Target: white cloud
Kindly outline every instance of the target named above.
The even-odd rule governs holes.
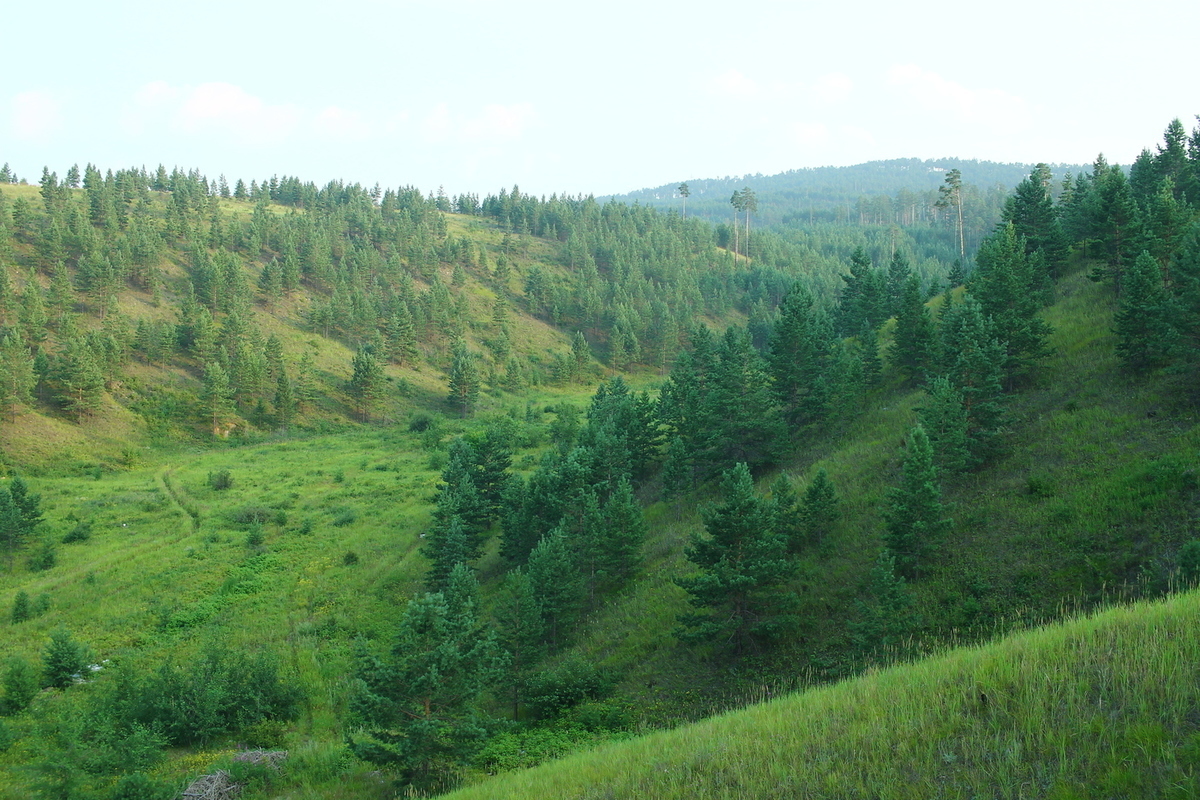
[[[462,138],[468,141],[511,140],[520,138],[529,124],[536,118],[531,103],[519,103],[507,106],[495,104],[486,105],[480,115],[466,121],[461,130]]]
[[[273,105],[235,85],[222,82],[211,82],[192,87],[178,87],[161,80],[149,83],[139,88],[122,108],[120,123],[126,134],[136,135],[168,129],[172,132],[197,135],[218,136],[245,144],[273,144],[286,139],[296,131],[305,115],[301,109],[287,104]],[[327,110],[315,117],[314,126],[324,134],[345,133],[352,128],[352,120],[344,113],[340,116],[326,114]]]
[[[866,144],[876,144],[876,137],[868,130],[859,126],[849,125],[844,125],[840,128],[840,132],[843,138]]]
[[[477,143],[484,142],[509,141],[520,139],[531,124],[536,121],[536,113],[531,103],[519,103],[510,105],[490,104],[483,107],[478,115],[467,117],[453,114],[447,103],[439,103],[422,122],[421,126],[426,140],[432,143],[451,141]]]
[[[794,141],[801,146],[811,146],[825,143],[830,139],[830,133],[828,127],[822,123],[793,123],[791,129]]]
[[[433,143],[443,142],[450,138],[454,126],[447,103],[439,103],[433,110],[422,122],[422,128],[426,141]]]
[[[761,90],[759,84],[736,69],[731,69],[717,76],[711,81],[710,88],[717,93],[735,96],[746,97],[757,95]]]
[[[999,89],[973,90],[938,74],[911,64],[893,66],[888,73],[888,83],[899,88],[925,108],[934,111],[950,111],[962,121],[973,124],[980,124],[1011,130],[1021,129],[1029,126],[1030,112],[1025,99]]]
[[[319,135],[326,139],[343,142],[359,142],[371,138],[374,132],[372,127],[361,113],[336,106],[329,106],[318,113],[313,123],[314,128]]]
[[[298,108],[288,105],[270,105],[238,86],[221,82],[204,83],[191,90],[172,118],[172,127],[190,133],[218,133],[225,134],[249,143],[272,143],[287,138],[296,128],[302,116]]]
[[[814,86],[814,94],[820,100],[827,103],[838,103],[847,99],[852,92],[854,87],[852,79],[843,73],[830,73],[818,78]]]
[[[28,140],[37,140],[46,138],[59,130],[63,124],[60,104],[50,94],[40,91],[28,91],[16,95],[12,100],[11,127],[14,136],[19,139]]]

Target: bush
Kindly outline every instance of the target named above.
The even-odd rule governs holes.
[[[247,506],[230,513],[229,518],[233,524],[241,526],[261,526],[273,520],[276,514],[274,510],[261,506]]]
[[[246,537],[245,546],[249,549],[256,549],[261,547],[264,543],[265,539],[262,526],[256,524],[251,527]]]
[[[77,542],[87,541],[90,537],[93,529],[93,524],[91,520],[84,520],[78,522],[68,533],[64,535],[62,542],[67,544]]]
[[[357,512],[352,509],[344,508],[337,511],[331,523],[336,527],[345,527],[351,525],[357,521]]]
[[[30,600],[28,595],[24,590],[20,590],[15,597],[10,616],[11,622],[15,624],[28,620],[33,615]]]
[[[569,659],[551,670],[538,674],[530,680],[527,690],[527,702],[534,715],[543,719],[554,717],[563,711],[586,701],[600,699],[610,688],[609,682],[595,666],[578,659]]]
[[[408,431],[412,433],[421,433],[427,431],[436,426],[436,420],[430,413],[421,412],[414,415],[410,421],[408,427]]]
[[[43,655],[43,684],[48,687],[64,688],[72,684],[76,678],[80,677],[86,668],[90,659],[90,652],[87,647],[75,641],[67,630],[60,628],[51,634],[51,639]]]
[[[28,662],[20,658],[10,658],[3,677],[3,693],[0,697],[0,714],[7,715],[17,714],[27,709],[41,688],[36,669]]]
[[[232,476],[229,470],[218,470],[220,471],[208,473],[208,484],[213,490],[222,491],[232,488],[234,481]]]
[[[1200,540],[1191,540],[1181,548],[1178,558],[1180,577],[1186,587],[1195,586],[1200,580]]]
[[[36,551],[29,558],[27,563],[29,571],[45,571],[54,567],[56,563],[56,554],[53,545],[47,541]]]
[[[301,696],[299,690],[281,679],[276,661],[269,655],[226,651],[211,646],[200,658],[182,668],[169,663],[152,672],[137,672],[130,666],[121,667],[101,701],[101,713],[125,725],[138,724],[161,732],[171,745],[188,745],[207,742],[223,734],[248,730],[255,725],[269,720],[286,721],[294,718]]]
[[[138,772],[123,776],[118,780],[112,796],[113,800],[169,800],[175,793],[172,787],[149,777],[143,773]]]
[[[343,564],[346,566],[352,566],[359,563],[359,557],[355,551],[348,551],[343,558]]]

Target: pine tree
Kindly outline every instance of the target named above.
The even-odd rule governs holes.
[[[233,390],[228,374],[218,361],[209,361],[205,368],[202,401],[205,416],[211,423],[214,436],[220,435],[226,424],[234,413]]]
[[[993,329],[978,303],[969,294],[965,301],[943,311],[941,329],[942,339],[939,362],[943,374],[962,395],[967,418],[967,445],[970,457],[966,466],[972,468],[981,464],[996,452],[1004,422],[1002,383],[1006,353],[1001,343],[996,340]]]
[[[828,413],[832,393],[831,370],[832,331],[825,317],[815,308],[811,293],[797,283],[784,298],[770,341],[769,368],[773,391],[783,410],[783,418],[792,430],[821,421]]]
[[[887,287],[887,317],[898,317],[906,300],[906,293],[910,278],[914,278],[909,260],[898,248],[893,254],[888,267],[886,283]]]
[[[837,513],[838,499],[835,488],[824,468],[819,468],[806,489],[800,504],[799,513],[802,534],[806,542],[813,545],[819,545],[825,541],[829,533],[835,526],[838,518]]]
[[[349,394],[353,398],[356,410],[363,422],[369,422],[382,401],[385,385],[385,378],[382,367],[372,352],[364,348],[360,348],[354,357],[352,364],[352,373],[348,386]]]
[[[10,621],[14,625],[27,620],[31,618],[32,614],[30,599],[28,593],[21,589],[15,597],[10,616]]]
[[[694,535],[685,551],[687,559],[702,570],[697,575],[676,579],[676,583],[690,595],[689,602],[698,612],[682,615],[677,635],[685,641],[714,643],[729,648],[739,657],[778,635],[793,622],[791,611],[795,598],[786,588],[786,582],[795,574],[796,564],[789,555],[787,539],[776,530],[772,504],[756,496],[748,466],[743,461],[723,474],[722,502],[702,513],[707,537]]]
[[[892,362],[914,383],[922,383],[931,364],[935,337],[934,325],[920,291],[920,280],[914,275],[909,275],[906,279],[897,313],[897,320],[889,356]]]
[[[619,584],[630,577],[641,564],[641,549],[647,533],[647,527],[642,510],[635,497],[630,482],[622,478],[604,504],[601,515],[604,522],[601,539],[603,543],[601,565],[604,573],[612,583]]]
[[[936,464],[942,474],[951,476],[963,472],[973,463],[969,439],[969,420],[963,393],[946,376],[937,376],[928,387],[929,399],[926,405],[919,410],[921,423],[926,431],[933,449]]]
[[[437,592],[445,590],[455,568],[466,563],[477,555],[471,553],[470,538],[461,517],[452,513],[448,518],[439,520],[435,524],[425,535],[421,551],[432,564],[425,577],[426,591]]]
[[[540,610],[549,650],[554,653],[564,644],[571,634],[583,601],[583,589],[581,578],[563,529],[559,527],[544,536],[533,549],[529,556],[527,571],[533,594]]]
[[[545,653],[545,631],[540,608],[527,574],[519,568],[506,573],[496,612],[496,618],[500,633],[500,643],[510,655],[507,684],[509,698],[512,705],[513,721],[519,720],[523,689]]]
[[[50,640],[43,654],[43,686],[55,688],[66,688],[86,669],[90,655],[89,648],[75,641],[69,632],[62,627],[52,632]]]
[[[1002,214],[1003,222],[1013,224],[1017,237],[1024,241],[1026,255],[1031,256],[1037,252],[1041,253],[1048,271],[1047,279],[1058,278],[1066,264],[1068,249],[1067,241],[1050,194],[1051,172],[1046,164],[1038,164],[1028,178],[1024,179],[1007,199]]]
[[[10,421],[15,421],[18,407],[32,405],[33,399],[32,393],[37,381],[33,365],[34,359],[28,348],[15,333],[7,333],[0,341],[0,401],[6,410],[6,415]]]
[[[480,378],[475,358],[467,349],[465,343],[460,342],[455,346],[454,357],[449,378],[449,400],[452,406],[456,408],[463,417],[470,416],[473,412],[480,390]]]
[[[1115,326],[1118,339],[1116,350],[1127,370],[1141,372],[1166,363],[1168,355],[1173,349],[1173,329],[1170,323],[1170,309],[1158,261],[1147,251],[1142,251],[1126,274],[1124,288],[1115,317]]]
[[[880,552],[871,572],[867,587],[869,599],[856,601],[859,619],[851,624],[851,638],[857,649],[864,655],[898,650],[920,625],[920,619],[913,610],[914,599],[903,578],[898,574],[895,556],[885,547]]]
[[[780,421],[770,389],[770,381],[745,329],[734,326],[727,329],[722,339],[712,371],[706,403],[706,416],[711,423],[703,442],[703,460],[714,472],[724,465],[741,461],[758,465],[771,462],[780,448],[782,438]]]
[[[945,516],[937,470],[933,458],[933,451],[924,428],[919,424],[910,432],[900,485],[888,491],[885,513],[886,527],[885,539],[889,550],[896,558],[897,572],[908,579],[919,578],[927,554],[941,539],[952,523]]]
[[[69,412],[75,415],[77,422],[82,423],[83,419],[102,408],[105,383],[99,362],[85,338],[77,335],[68,341],[58,361],[57,367],[59,392],[58,396]]]
[[[405,781],[422,789],[446,787],[442,783],[454,767],[466,762],[483,741],[489,722],[482,702],[484,693],[503,676],[507,656],[497,644],[495,633],[478,620],[478,584],[464,564],[453,570],[444,592],[428,593],[409,602],[401,618],[393,647],[386,657],[373,656],[360,645],[355,671],[350,713],[361,728],[349,740],[350,749],[359,757],[378,764],[395,766]]]
[[[979,301],[983,314],[991,319],[997,339],[1003,343],[1007,352],[1005,370],[1010,379],[1030,371],[1035,362],[1049,354],[1048,339],[1053,329],[1038,316],[1043,292],[1033,277],[1030,262],[1017,238],[1014,226],[1010,222],[982,242],[977,255],[977,267],[972,277],[971,294]]]

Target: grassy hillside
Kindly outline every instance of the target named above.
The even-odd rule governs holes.
[[[1200,791],[1200,690],[1194,667],[1200,657],[1200,636],[1193,621],[1200,612],[1200,595],[1194,592],[1159,603],[1139,603],[1019,634],[990,645],[953,650],[925,660],[775,700],[678,729],[601,747],[526,772],[498,777],[447,796],[459,800],[478,798],[847,798],[1053,798],[1057,800],[1129,797],[1188,798]]]
[[[104,211],[122,195],[64,190],[38,211],[39,193],[19,186],[4,246],[8,336],[39,337],[35,396],[8,402],[14,416],[0,425],[4,465],[40,494],[45,520],[0,568],[0,725],[0,797],[128,798],[130,773],[171,792],[245,747],[286,747],[293,755],[279,776],[258,775],[251,796],[392,797],[409,776],[356,758],[356,688],[365,660],[389,657],[408,602],[426,592],[434,514],[439,487],[456,435],[500,431],[517,476],[585,474],[593,447],[621,471],[615,428],[579,432],[570,422],[603,376],[623,372],[637,389],[654,389],[696,320],[716,328],[744,320],[766,342],[778,299],[809,262],[729,256],[701,223],[590,200],[489,197],[487,217],[449,214],[431,201],[332,188],[309,209],[219,200],[181,176],[172,194],[144,186],[126,221]],[[621,785],[644,794],[901,796],[907,780],[927,796],[1135,796],[1145,780],[1185,785],[1192,733],[1176,708],[1106,676],[1092,666],[1128,646],[1146,663],[1137,681],[1181,680],[1162,665],[1192,655],[1186,636],[1161,642],[1161,656],[1138,655],[1137,624],[1083,620],[983,650],[947,651],[1122,601],[1159,598],[1184,585],[1181,552],[1198,537],[1197,409],[1182,373],[1158,370],[1131,380],[1114,355],[1113,289],[1088,279],[1090,264],[1076,258],[1057,282],[1053,304],[1039,314],[1053,326],[1049,355],[1009,386],[1000,446],[981,468],[942,482],[952,524],[923,560],[905,637],[882,645],[858,635],[878,599],[869,582],[884,540],[883,507],[900,476],[908,435],[929,397],[891,363],[871,389],[863,379],[820,424],[788,429],[788,446],[759,461],[758,492],[768,496],[782,475],[797,495],[824,469],[838,494],[836,519],[799,550],[797,573],[777,591],[796,598],[795,619],[775,642],[734,655],[715,641],[684,645],[675,632],[689,597],[677,580],[695,572],[686,547],[703,529],[704,508],[722,500],[713,481],[664,501],[658,446],[636,486],[649,528],[638,564],[584,600],[530,676],[510,672],[479,704],[489,718],[483,750],[441,760],[425,790],[472,784],[598,743],[682,724],[802,688],[812,692],[668,736],[622,745],[641,766],[615,782],[605,766],[577,767],[567,781],[594,774],[596,786],[559,792],[597,798]],[[222,704],[214,663],[263,656],[256,710],[276,694],[282,710],[166,743],[163,721],[132,716],[151,685],[189,686],[173,717],[188,720]],[[520,555],[504,557],[535,494],[511,485],[475,559],[484,627],[500,628]],[[7,706],[68,634],[99,667],[91,679],[45,690],[34,675],[30,706]],[[93,409],[73,413],[69,355],[81,346],[110,361]],[[482,373],[474,415],[460,414],[446,399],[452,351],[466,346]],[[367,412],[349,385],[351,361],[366,351],[382,355],[383,387]],[[794,769],[794,754],[754,767],[755,736],[791,743],[833,771]],[[254,365],[308,381],[308,400],[288,425],[272,380]],[[1044,731],[1028,706],[1044,702],[1070,718],[1088,746],[1072,761],[1063,728]],[[242,388],[215,412],[204,383],[211,357],[225,360]],[[403,312],[417,322],[416,356],[401,359],[384,335]],[[130,250],[129,271],[113,295],[94,254]],[[137,261],[145,218],[162,245],[148,266]],[[157,323],[173,340],[165,355],[132,330]],[[267,279],[290,260],[303,265],[293,291]],[[1113,755],[1138,746],[1155,765],[1144,772]],[[538,503],[584,498],[564,479]],[[919,731],[891,738],[890,763],[871,729]],[[1123,612],[1172,632],[1149,606]],[[898,324],[887,322],[876,344],[887,357]],[[62,247],[78,248],[70,268],[49,260]],[[932,659],[880,674],[881,665],[925,657]],[[198,333],[219,322],[220,347]],[[929,301],[935,314],[964,290]],[[58,218],[80,241],[62,245]],[[828,686],[870,670],[865,680]]]

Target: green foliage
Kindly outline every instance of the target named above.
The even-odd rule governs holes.
[[[407,782],[424,787],[442,787],[452,777],[454,766],[467,761],[483,741],[489,721],[481,706],[483,692],[498,680],[506,661],[493,633],[477,620],[476,582],[464,565],[454,572],[444,593],[430,593],[410,601],[399,622],[395,641],[388,655],[381,658],[359,647],[350,708],[360,730],[350,738],[351,749],[362,758],[399,769]]]
[[[681,615],[678,634],[684,641],[711,643],[741,656],[779,635],[794,623],[791,614],[795,599],[785,584],[795,574],[796,564],[788,554],[788,539],[778,531],[772,505],[756,495],[747,465],[741,462],[724,474],[722,486],[722,502],[702,513],[708,537],[694,535],[685,551],[689,561],[701,569],[700,574],[675,580],[690,595],[689,603],[701,611]]]
[[[62,689],[72,684],[86,669],[91,656],[90,649],[73,639],[70,633],[65,628],[59,628],[52,633],[42,658],[42,685],[49,687]]]
[[[62,541],[65,544],[88,541],[91,537],[93,530],[93,522],[90,520],[80,520],[63,536]]]
[[[280,673],[277,661],[271,654],[231,651],[210,645],[189,666],[180,667],[168,662],[151,671],[136,664],[120,666],[97,700],[103,714],[123,726],[137,726],[156,731],[171,745],[206,743],[223,734],[242,731],[264,720],[291,720],[297,712],[301,696],[300,690]]]
[[[866,589],[867,599],[856,600],[857,619],[851,627],[851,638],[856,648],[864,655],[895,658],[900,654],[919,625],[919,618],[914,610],[915,600],[904,579],[896,571],[897,559],[887,548],[881,550],[871,573]]]
[[[925,558],[937,546],[952,523],[945,515],[937,469],[934,463],[932,447],[923,426],[917,425],[909,435],[900,484],[888,492],[885,516],[887,524],[885,538],[888,550],[895,558],[897,573],[908,579],[915,579],[920,576]]]
[[[611,681],[592,664],[577,658],[569,658],[553,668],[536,673],[528,682],[526,701],[537,719],[553,719],[568,709],[590,700],[602,699],[611,687]]]
[[[26,660],[18,657],[10,657],[6,663],[3,678],[3,693],[0,697],[0,713],[7,715],[19,714],[28,708],[42,687],[41,681],[36,668]]]
[[[57,554],[52,542],[46,541],[38,549],[31,553],[27,561],[27,567],[32,572],[39,572],[46,571],[53,568],[57,562]]]
[[[23,590],[19,590],[15,596],[10,616],[10,620],[13,624],[17,624],[31,618],[32,614],[31,604],[28,593]]]
[[[1119,307],[1114,319],[1118,341],[1116,347],[1125,367],[1132,372],[1142,372],[1165,363],[1175,347],[1173,340],[1176,332],[1170,323],[1170,309],[1159,264],[1146,250],[1135,259],[1125,277],[1123,291],[1119,299]]]
[[[465,344],[460,342],[455,348],[453,361],[449,376],[449,402],[464,418],[473,412],[481,387],[481,382],[475,356],[467,349]]]
[[[1192,587],[1200,583],[1200,540],[1193,539],[1185,544],[1181,549],[1178,555],[1178,562],[1179,576],[1184,586]]]
[[[208,473],[207,481],[210,488],[216,491],[225,491],[231,489],[234,484],[234,480],[231,471],[227,469],[223,469]]]

